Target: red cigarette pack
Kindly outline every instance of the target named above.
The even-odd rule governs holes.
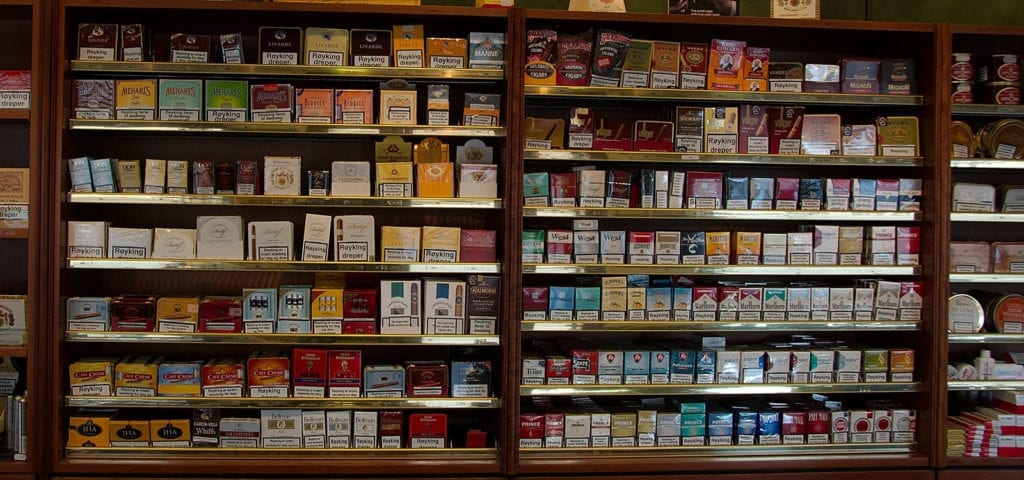
[[[409,415],[409,448],[444,448],[447,444],[447,415],[436,413],[415,413]]]
[[[236,297],[205,297],[200,301],[199,310],[199,331],[203,333],[242,333],[242,310],[241,299]]]

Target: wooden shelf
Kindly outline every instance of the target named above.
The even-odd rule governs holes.
[[[497,138],[506,136],[506,129],[502,127],[400,125],[380,125],[273,123],[239,122],[201,122],[140,120],[136,121],[118,120],[87,120],[73,119],[68,122],[71,131],[108,132],[170,133],[266,135],[363,137],[377,137],[393,135],[419,137],[435,136],[446,137],[484,137]]]
[[[1024,389],[1024,380],[947,380],[947,391],[995,391],[1018,390]]]
[[[667,385],[520,385],[521,396],[653,396],[678,395],[771,395],[819,393],[824,394],[855,393],[894,393],[917,392],[922,390],[922,384],[915,382],[907,383],[833,383],[811,384],[679,384]]]
[[[637,88],[608,87],[550,86],[525,85],[525,93],[526,97],[555,97],[636,100],[760,103],[800,105],[820,104],[825,105],[886,106],[918,106],[923,104],[923,97],[919,95],[880,95],[755,92]]]
[[[81,204],[154,205],[240,206],[293,207],[323,207],[327,208],[344,207],[441,209],[484,209],[491,210],[502,209],[502,199],[462,198],[426,198],[358,197],[296,196],[250,195],[155,194],[115,193],[86,193],[72,192],[67,195],[68,203]]]
[[[713,209],[667,209],[645,208],[594,208],[572,207],[533,207],[527,206],[523,208],[524,217],[554,218],[633,218],[699,220],[766,221],[793,221],[838,222],[863,221],[894,222],[905,222],[920,221],[923,214],[916,212],[837,211],[735,210]]]
[[[521,321],[522,332],[573,333],[660,333],[683,332],[862,332],[921,331],[920,322],[885,322],[881,321],[861,322],[739,322],[725,321],[721,322],[659,321],[600,321],[588,322],[584,321],[574,322],[552,321]]]
[[[27,109],[0,109],[0,121],[29,121],[31,116],[31,110]]]
[[[272,408],[349,409],[497,409],[501,402],[496,398],[300,398],[222,398],[200,397],[134,397],[72,396],[65,396],[65,406],[72,407],[117,408],[226,408],[249,409]]]
[[[1024,343],[1024,334],[979,333],[975,334],[964,334],[950,333],[948,336],[948,343],[953,344],[1020,344]]]
[[[398,263],[376,262],[299,262],[277,261],[220,260],[100,259],[68,258],[66,266],[71,269],[138,270],[180,270],[203,271],[233,271],[322,272],[326,271],[337,272],[404,273],[473,274],[500,273],[502,267],[496,263]]]
[[[314,77],[377,78],[430,79],[445,80],[500,81],[504,79],[504,69],[456,69],[375,67],[291,65],[227,64],[205,63],[137,62],[111,62],[72,60],[69,67],[72,72],[121,74],[156,74],[257,77]]]
[[[924,160],[920,157],[837,156],[783,155],[743,154],[686,153],[680,152],[633,152],[574,150],[549,150],[525,149],[524,159],[528,161],[535,160],[569,162],[604,162],[645,164],[643,163],[749,165],[755,165],[759,167],[784,166],[822,166],[851,167],[855,166],[874,167],[880,166],[889,168],[920,167]]]
[[[224,344],[247,345],[320,345],[343,346],[383,345],[420,346],[498,346],[500,337],[496,335],[421,335],[345,334],[339,335],[317,334],[231,334],[209,333],[173,333],[153,332],[142,333],[120,332],[66,332],[65,341],[76,343],[122,343],[183,344]]]
[[[0,345],[0,357],[10,357],[27,358],[27,347],[23,346],[6,346]]]
[[[1003,117],[1024,116],[1024,106],[983,104],[953,104],[951,107],[953,115],[988,116],[999,116]]]
[[[874,275],[889,276],[907,276],[920,274],[920,267],[912,266],[826,266],[756,265],[646,265],[624,264],[546,264],[524,263],[522,267],[522,274],[608,274],[613,275],[636,274],[665,275],[705,275],[728,276],[868,276]]]
[[[954,222],[963,222],[1016,223],[1024,222],[1024,213],[964,213],[954,212],[950,214],[950,220]]]
[[[978,158],[951,159],[951,167],[958,169],[988,169],[1011,170],[1024,170],[1024,159],[1000,159]]]
[[[1004,273],[949,273],[949,279],[950,283],[1024,283],[1024,274]]]

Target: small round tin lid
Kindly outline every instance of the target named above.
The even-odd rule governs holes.
[[[979,302],[973,297],[967,294],[955,294],[948,299],[948,331],[951,333],[978,333],[983,329],[985,322],[984,310]]]

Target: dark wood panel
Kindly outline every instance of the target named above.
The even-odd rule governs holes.
[[[987,480],[1018,480],[1022,477],[1020,468],[1024,463],[1019,458],[1012,462],[992,462],[991,466],[1010,467],[1015,467],[1011,469],[1004,468],[1002,469],[957,469],[951,468],[937,471],[937,480],[973,480],[983,478]],[[977,462],[974,466],[978,467],[985,466],[983,462]]]
[[[825,478],[832,480],[871,480],[879,478],[892,478],[897,475],[900,480],[933,480],[935,476],[934,472],[927,470],[889,470],[883,471],[867,470],[865,471],[823,471],[810,473],[802,472],[790,472],[784,473],[770,472],[747,474],[702,474],[698,475],[676,474],[659,475],[658,479],[671,480],[807,480],[817,480]],[[568,477],[540,476],[523,476],[517,478],[535,480],[560,480]],[[652,477],[646,476],[614,476],[619,480],[645,480]]]

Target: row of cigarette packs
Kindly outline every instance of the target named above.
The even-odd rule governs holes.
[[[716,172],[694,171],[640,170],[638,175],[626,170],[581,169],[577,171],[558,173],[540,172],[523,174],[524,201],[527,206],[639,208],[740,209],[768,210],[889,211],[920,212],[921,179],[805,178],[753,178]]]
[[[193,297],[129,295],[114,298],[98,297],[72,297],[67,300],[67,331],[87,331],[203,333],[298,334],[369,334],[492,335],[496,333],[499,307],[500,276],[472,275],[465,279],[431,278],[412,280],[381,280],[379,290],[373,286],[344,286],[322,283],[315,287],[299,285],[283,285],[278,288],[260,288],[244,289],[241,297]]]
[[[988,213],[996,212],[996,206],[999,205],[999,211],[1005,213],[1024,213],[1024,187],[1017,185],[1003,185],[998,188],[991,184],[955,183],[953,187],[952,212]],[[997,189],[999,201],[997,203]]]
[[[482,448],[488,444],[488,434],[473,422],[455,418],[451,419],[444,413],[407,413],[398,411],[304,410],[281,410],[261,409],[259,418],[243,417],[225,417],[218,409],[194,409],[191,415],[154,419],[140,419],[121,414],[116,410],[80,409],[69,417],[68,447],[124,448],[145,447],[180,448],[302,448],[306,449],[329,448],[445,448],[449,447]]]
[[[835,341],[826,341],[807,336],[795,336],[793,341],[759,345],[726,347],[724,337],[704,337],[701,344],[644,345],[602,342],[591,338],[557,344],[539,342],[533,345],[535,351],[524,354],[522,384],[527,385],[669,385],[705,384],[818,383],[904,383],[913,381],[914,349],[891,349],[854,346]]]
[[[947,420],[947,455],[952,456],[979,457],[1024,457],[1024,391],[992,391],[992,406],[976,406],[973,411],[962,412],[958,415],[951,415]]]
[[[596,220],[575,220],[574,230],[523,230],[522,259],[524,263],[585,264],[734,265],[907,265],[919,265],[920,226],[846,226],[824,225],[803,226],[800,232],[780,233],[755,232],[651,231],[619,231],[599,230]]]
[[[242,160],[235,163],[227,162],[148,159],[144,161],[82,157],[69,159],[72,192],[108,192],[162,194],[213,194],[311,196],[354,197],[377,197],[478,198],[497,198],[498,166],[492,163],[492,149],[478,140],[472,140],[459,147],[455,164],[449,162],[447,144],[436,162],[409,163],[407,155],[395,162],[334,161],[329,170],[306,170],[305,183],[300,157],[266,156],[263,161]],[[469,163],[467,155],[474,155],[481,163]],[[415,145],[414,156],[420,161],[419,145]]]
[[[5,435],[5,449],[13,452],[14,460],[24,460],[28,447],[27,406],[27,394],[17,395],[11,394],[0,397],[0,427]]]
[[[505,37],[504,33],[470,32],[467,38],[451,38],[425,37],[424,25],[394,25],[391,30],[375,29],[352,29],[309,27],[258,27],[258,64],[270,65],[354,66],[358,67],[461,68],[502,69],[504,65]],[[191,63],[213,63],[246,64],[242,33],[231,33],[214,36],[182,33],[155,35],[140,24],[78,24],[78,60],[141,62],[146,60]]]
[[[173,228],[132,228],[110,227],[106,221],[68,221],[68,256],[72,258],[114,258],[207,259],[235,260],[324,262],[329,261],[362,261],[449,263],[492,263],[496,261],[496,232],[492,230],[474,230],[455,227],[418,227],[382,226],[380,230],[380,257],[377,257],[374,217],[370,215],[349,215],[337,216],[306,214],[300,250],[296,250],[294,224],[290,221],[254,221],[246,223],[240,216],[198,216],[195,229]]]
[[[274,351],[255,352],[246,360],[219,358],[203,361],[172,361],[160,356],[138,355],[121,359],[102,357],[84,358],[69,364],[70,394],[81,396],[156,397],[275,398],[399,398],[486,397],[490,396],[491,362],[484,360],[460,360],[449,363],[442,361],[407,362],[403,365],[363,365],[363,353],[358,350],[333,350],[309,348],[297,348],[289,352]]]
[[[537,401],[526,411],[537,410],[545,413],[525,413],[520,415],[520,448],[572,448],[681,446],[780,445],[863,443],[908,443],[914,441],[916,432],[916,411],[888,401],[872,401],[857,409],[844,408],[841,402],[820,398],[801,398],[746,401],[729,405],[685,399],[646,398],[641,403],[601,404],[587,397],[576,398],[573,407],[555,405]]]
[[[644,274],[625,277],[602,277],[600,286],[564,286],[524,287],[522,303],[524,321],[753,321],[920,321],[924,286],[920,281],[872,281],[857,287],[831,287],[806,284],[795,286],[732,285],[728,286],[674,286],[660,278],[651,283]]]
[[[805,114],[804,107],[745,105],[738,107],[675,107],[674,122],[649,120],[615,111],[602,112],[588,107],[577,107],[570,111],[567,144],[565,119],[527,117],[525,134],[528,149],[579,149],[605,151],[627,151],[735,154],[883,156],[905,157],[919,155],[918,117],[906,116],[877,117],[875,124],[844,124],[838,114]]]
[[[1024,273],[1024,243],[1016,242],[996,242],[990,243],[982,241],[976,242],[950,242],[950,253],[951,271],[959,273]]]
[[[250,83],[244,80],[161,79],[73,80],[73,116],[77,119],[112,120],[136,120],[286,123],[417,125],[420,119],[416,109],[420,103],[417,85],[398,78],[380,83],[377,91],[365,89],[303,88],[290,84],[268,83]],[[501,95],[493,93],[464,92],[462,117],[456,117],[456,124],[493,127],[499,124],[501,116]],[[424,125],[451,126],[452,97],[449,85],[440,84],[426,86]],[[374,115],[375,93],[377,98],[377,116]]]
[[[525,83],[529,84],[610,87],[707,89],[711,90],[875,94],[879,93],[905,95],[912,94],[916,89],[915,66],[912,59],[844,58],[837,64],[770,62],[770,48],[748,46],[746,41],[714,39],[709,44],[632,39],[629,34],[606,29],[588,30],[580,34],[561,34],[553,30],[527,30]]]

